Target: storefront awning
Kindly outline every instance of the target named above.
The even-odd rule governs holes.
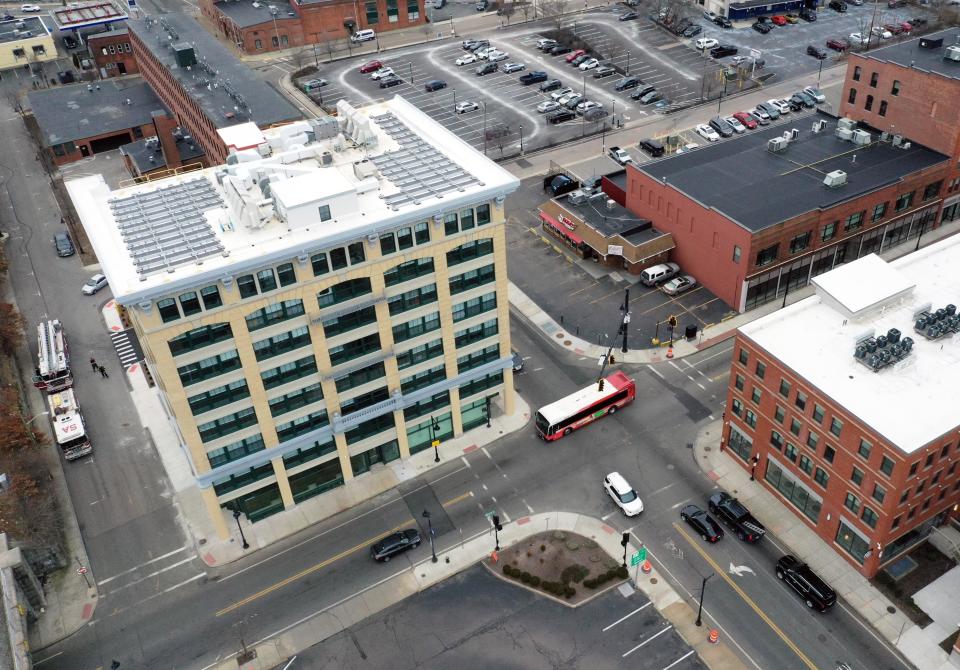
[[[557,233],[578,245],[583,243],[583,239],[577,235],[553,217],[542,211],[538,213],[543,222],[552,227]]]

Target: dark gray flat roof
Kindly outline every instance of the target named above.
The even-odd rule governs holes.
[[[906,67],[928,72],[936,73],[952,79],[960,79],[960,62],[949,60],[943,57],[946,47],[952,45],[960,45],[960,28],[955,27],[859,54],[864,57],[882,62],[893,63]],[[928,40],[943,39],[943,45],[937,48],[923,48],[919,46],[921,39]]]
[[[571,202],[568,195],[563,197],[560,201],[565,208],[578,215],[585,223],[605,237],[611,237],[618,235],[635,245],[657,238],[663,234],[653,228],[650,220],[637,217],[628,210],[614,202],[612,206],[608,206],[608,198],[605,193],[601,197],[589,198],[578,204]]]
[[[805,213],[828,208],[897,182],[907,175],[949,160],[947,156],[912,142],[909,148],[894,147],[889,141],[879,142],[879,132],[859,125],[872,133],[873,143],[868,146],[857,146],[836,136],[837,118],[822,111],[773,127],[748,132],[744,135],[702,147],[696,150],[638,166],[640,171],[673,187],[704,206],[716,210],[752,232],[758,232]],[[799,137],[783,151],[775,153],[768,151],[767,142],[793,128],[799,130]],[[824,175],[836,169],[848,174],[846,185],[832,188],[823,185]],[[822,132],[814,133],[810,128],[816,120],[825,120],[828,124]]]
[[[191,17],[181,14],[169,13],[158,16],[128,21],[128,26],[143,42],[151,52],[183,86],[218,129],[253,120],[261,128],[272,124],[302,118],[302,114],[285,98],[242,63]],[[188,70],[177,65],[175,52],[167,45],[184,43],[192,45],[198,62]]]
[[[623,169],[610,174],[602,175],[609,181],[626,193],[627,189],[627,176],[626,169]]]
[[[166,110],[163,104],[147,84],[140,80],[123,80],[107,79],[92,85],[91,91],[86,83],[56,87],[30,92],[28,98],[46,147],[103,134],[125,130],[133,127],[151,123],[153,111]]]
[[[107,30],[85,35],[85,39],[89,40],[99,38],[105,38],[120,35],[128,34],[128,29],[124,27],[125,28],[117,28],[113,30]]]
[[[156,137],[149,137],[121,146],[121,152],[129,157],[142,173],[166,166],[166,161],[160,144]],[[180,160],[184,165],[203,155],[203,151],[196,142],[186,139],[189,135],[184,131],[180,130],[180,136],[176,135],[178,129],[172,132]]]
[[[235,22],[239,27],[244,28],[268,22],[272,24],[273,18],[268,7],[273,4],[279,10],[276,16],[278,21],[297,17],[289,1],[272,2],[268,0],[264,0],[259,7],[254,7],[252,2],[246,1],[227,0],[227,1],[215,3],[214,7]]]
[[[49,33],[39,16],[22,16],[16,19],[0,22],[0,43],[21,41],[29,38],[22,33],[26,32],[30,32],[32,37],[43,37]],[[17,28],[17,24],[22,24],[22,27]]]

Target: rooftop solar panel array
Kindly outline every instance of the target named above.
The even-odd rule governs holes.
[[[412,204],[418,205],[429,197],[441,198],[447,193],[464,191],[467,187],[484,184],[418,136],[392,113],[388,112],[383,114],[370,116],[371,120],[378,124],[388,135],[400,145],[401,150],[384,153],[370,158],[383,176],[400,189],[400,193],[384,196],[384,204],[396,211],[401,205]]]
[[[203,215],[208,210],[224,206],[222,199],[207,179],[196,179],[127,197],[110,200],[110,206],[129,254],[142,280],[148,275],[198,261],[223,252],[224,247]]]

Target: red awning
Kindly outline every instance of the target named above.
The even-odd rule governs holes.
[[[566,238],[575,244],[579,244],[583,242],[583,239],[551,216],[541,211],[539,214],[542,221],[552,227],[557,233]]]

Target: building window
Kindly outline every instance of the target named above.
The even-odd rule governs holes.
[[[738,359],[741,364],[745,365],[748,361],[749,354],[745,349],[741,349],[739,353]]]
[[[914,192],[911,192],[903,194],[898,197],[896,201],[895,207],[895,211],[899,212],[904,210],[908,208],[912,203]]]
[[[216,468],[227,463],[234,461],[262,450],[266,447],[260,434],[233,443],[225,447],[207,452],[207,458],[211,468]]]
[[[765,365],[762,361],[758,361],[755,370],[755,374],[758,378],[763,379],[765,375]]]
[[[790,432],[796,436],[799,437],[801,430],[801,425],[800,421],[795,418],[791,418]]]
[[[254,45],[256,50],[262,50],[262,42],[259,38],[254,40]]]
[[[389,399],[389,390],[385,387],[381,387],[345,400],[341,401],[341,415],[346,416]]]
[[[813,418],[818,424],[822,424],[823,419],[825,414],[825,409],[815,403],[814,408],[813,414]]]
[[[320,383],[317,382],[291,392],[269,400],[269,405],[272,417],[277,417],[289,412],[322,400],[323,396]]]
[[[873,489],[872,496],[878,503],[883,504],[886,494],[886,490],[878,484],[875,484]]]
[[[759,405],[760,403],[762,393],[760,388],[754,387],[752,390],[751,399],[753,403]]]
[[[809,475],[812,473],[813,466],[813,462],[809,457],[805,455],[801,455],[799,461],[798,465],[800,469]]]
[[[854,81],[860,81],[862,72],[862,68],[859,66],[855,66],[853,74],[853,77],[852,77]]]
[[[887,202],[883,202],[876,205],[873,210],[871,221],[875,222],[885,216],[888,204]]]
[[[739,263],[741,256],[741,249],[739,245],[734,245],[733,250],[733,254],[732,259],[734,263]]]
[[[26,51],[22,48],[14,48],[13,51],[14,58],[18,60],[26,57]]]
[[[496,308],[497,304],[495,293],[491,292],[482,296],[477,297],[460,304],[454,305],[452,313],[454,322],[458,322],[471,317]]]
[[[836,452],[834,448],[829,445],[825,447],[824,455],[824,459],[826,462],[833,463],[835,458]]]
[[[363,277],[355,279],[348,280],[327,288],[317,294],[318,306],[321,309],[366,295],[372,292],[372,286],[369,277]]]
[[[758,252],[756,262],[756,266],[762,266],[771,263],[777,259],[778,254],[779,242]]]
[[[277,288],[277,283],[276,278],[272,269],[267,269],[258,272],[256,276],[260,292],[266,292],[274,290]]]
[[[259,362],[310,344],[309,328],[305,326],[262,340],[254,342],[253,346],[256,358]]]
[[[157,306],[159,314],[163,323],[167,323],[176,320],[180,318],[180,313],[175,300],[171,298],[168,298],[157,301]]]
[[[773,459],[767,461],[765,476],[766,481],[772,486],[786,499],[797,508],[815,524],[818,522],[822,504],[822,500],[790,473],[780,467]]]
[[[886,116],[888,105],[887,101],[881,100],[878,114],[882,117]]]
[[[296,283],[296,275],[292,263],[286,263],[277,267],[277,276],[279,280],[280,286],[288,286]]]
[[[330,220],[332,217],[330,207],[329,205],[322,205],[318,207],[318,211],[319,217],[321,222]]]
[[[226,373],[241,368],[241,363],[236,350],[226,352],[203,359],[177,368],[178,374],[183,386],[188,386]]]
[[[919,467],[919,462],[916,462],[910,465],[912,466],[910,467],[908,476],[912,476],[915,475]]]
[[[852,469],[851,477],[851,481],[859,486],[862,484],[864,477],[864,472],[857,467],[855,465]]]
[[[421,258],[406,262],[392,268],[384,273],[385,285],[388,287],[408,281],[434,272],[434,263],[432,258]]]
[[[780,384],[779,391],[780,395],[786,398],[789,397],[791,386],[790,382],[785,379],[782,379]]]
[[[859,513],[860,506],[860,502],[858,498],[852,494],[848,492],[845,497],[844,506],[855,514]]]
[[[745,380],[743,376],[738,373],[735,378],[735,386],[738,390],[742,391],[744,390]]]
[[[819,467],[816,467],[814,475],[814,479],[821,487],[825,488],[828,486],[829,476],[826,471]]]
[[[168,345],[172,356],[176,356],[233,338],[230,323],[220,323],[206,326],[202,326],[181,334],[169,340]]]
[[[180,295],[178,299],[179,299],[181,309],[184,316],[189,316],[201,312],[200,302],[196,292],[192,291]]]
[[[808,431],[807,440],[807,446],[808,446],[815,451],[817,450],[819,439],[818,435],[812,431]]]
[[[335,380],[335,385],[339,394],[367,383],[381,378],[385,376],[385,366],[382,361],[353,371]]]
[[[190,397],[188,401],[192,414],[199,415],[211,410],[249,397],[249,392],[246,380],[239,380]]]
[[[329,272],[330,269],[326,253],[320,252],[311,256],[311,263],[314,276],[320,276]]]
[[[388,22],[392,23],[396,23],[399,19],[398,0],[386,0],[386,7]]]
[[[313,355],[297,360],[272,369],[267,370],[261,373],[261,377],[265,389],[271,389],[294,380],[302,378],[317,372],[316,362]]]
[[[891,87],[891,95],[895,96],[899,96],[900,88],[901,84],[899,80],[894,80]]]
[[[455,344],[457,349],[485,339],[498,333],[498,322],[495,318],[460,331],[455,332]]]
[[[872,445],[868,442],[861,438],[858,449],[858,454],[865,460],[869,460],[870,454],[872,449]]]
[[[489,238],[485,239],[477,240],[463,244],[447,253],[447,260],[448,266],[451,266],[479,258],[493,252],[493,240]]]
[[[932,453],[928,454],[924,464],[924,469],[930,468],[932,466],[934,455],[935,454]]]
[[[807,399],[807,395],[804,393],[798,390],[795,400],[795,404],[801,411],[805,411]]]
[[[881,463],[880,470],[882,472],[889,477],[892,476],[894,465],[894,461],[888,457],[884,455]]]
[[[851,87],[849,91],[848,98],[848,104],[855,104],[857,93],[856,89]]]
[[[419,20],[419,5],[418,0],[407,0],[408,4],[407,5],[408,21],[415,21]]]
[[[245,275],[237,278],[237,284],[241,298],[248,298],[257,295],[257,290],[253,276],[254,275]]]
[[[376,308],[372,305],[352,312],[328,319],[324,319],[322,323],[326,337],[330,338],[335,336],[361,327],[376,321]]]
[[[891,528],[894,529],[898,528],[902,520],[902,515],[899,515],[894,519],[892,523]]]
[[[402,379],[400,380],[402,394],[409,394],[415,391],[432,385],[436,379],[445,379],[445,365],[439,365]]]
[[[841,421],[834,416],[831,420],[830,432],[837,437],[840,437],[843,425]]]
[[[413,348],[407,351],[397,354],[397,361],[398,369],[402,370],[417,364],[431,359],[443,355],[442,339],[438,339]]]
[[[743,410],[743,406],[740,400],[734,397],[731,404],[731,410],[733,414],[737,416],[741,416]]]
[[[869,542],[856,533],[845,523],[841,521],[839,525],[835,540],[836,544],[846,550],[857,562],[862,564],[869,549]]]
[[[875,528],[878,520],[878,516],[875,511],[870,508],[865,506],[861,515],[861,519],[868,525],[872,528]]]
[[[849,232],[850,231],[855,230],[862,226],[865,214],[865,210],[849,215],[845,223],[845,231]]]
[[[923,195],[923,201],[927,201],[934,198],[938,195],[944,181],[940,180],[930,184],[925,187]]]
[[[793,444],[787,443],[784,453],[785,457],[792,462],[796,462],[798,451],[796,447]]]
[[[951,448],[952,444],[948,443],[949,444],[944,445],[940,453],[940,454],[939,458],[941,459],[945,458],[948,454]]]
[[[784,408],[778,405],[775,411],[775,417],[774,417],[777,422],[782,424],[785,417],[785,412]]]
[[[798,235],[791,239],[789,249],[791,254],[801,251],[807,248],[809,245],[812,233],[808,231],[799,235]]]
[[[258,310],[247,316],[245,320],[249,331],[254,331],[304,314],[304,308],[301,300],[290,300],[280,303],[272,304]]]
[[[874,88],[877,86],[879,78],[879,74],[877,72],[873,72],[872,74],[871,72],[870,86]]]
[[[279,46],[279,41],[277,36],[273,36],[271,40],[274,48],[278,48]]]
[[[833,223],[826,224],[823,229],[821,235],[821,241],[827,241],[831,239],[835,236],[837,227],[837,222],[831,222]]]
[[[432,303],[437,300],[436,284],[429,284],[429,285],[416,288],[388,299],[388,309],[390,314],[394,315]]]
[[[935,485],[939,482],[941,475],[943,471],[941,470],[935,474],[931,481],[931,485]]]
[[[370,353],[379,351],[381,347],[379,335],[377,332],[345,344],[330,348],[329,352],[332,365],[336,366],[351,360]]]
[[[781,434],[776,430],[771,431],[771,436],[770,441],[772,446],[776,448],[779,451],[781,451],[783,447],[783,438]]]
[[[906,490],[902,492],[902,493],[898,504],[902,504],[906,502],[906,501],[909,496],[909,490]]]
[[[392,327],[393,337],[395,342],[401,342],[441,328],[439,312],[434,312],[433,314],[427,315],[402,324],[396,325]]]
[[[366,25],[374,25],[378,23],[379,19],[377,4],[376,0],[369,0],[365,1]]]
[[[449,285],[451,296],[495,281],[495,272],[494,265],[491,264],[480,268],[469,271],[463,274],[451,277],[449,281]]]
[[[746,410],[744,419],[747,424],[752,428],[756,428],[757,417],[755,413],[750,410]]]

